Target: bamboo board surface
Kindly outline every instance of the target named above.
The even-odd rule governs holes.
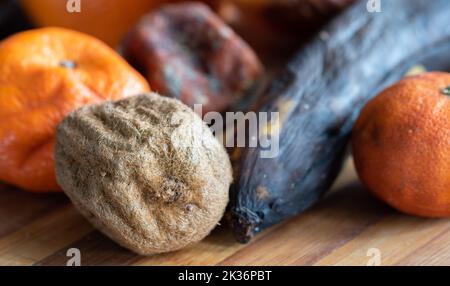
[[[70,258],[67,254],[68,249],[79,248],[81,255],[81,265],[362,265],[373,264],[374,250],[381,265],[450,265],[450,219],[425,219],[403,215],[389,208],[372,197],[357,180],[350,159],[334,188],[320,203],[308,211],[261,233],[248,245],[237,244],[227,226],[220,226],[201,242],[178,252],[148,257],[138,256],[120,247],[97,231],[75,210],[64,194],[40,195],[27,193],[0,183],[0,265],[65,265]],[[0,17],[0,38],[20,30],[31,27],[24,20],[22,13],[15,2],[10,1],[7,8],[12,11],[8,18]]]
[[[317,205],[305,213],[297,216],[260,234],[250,244],[242,245],[235,242],[229,229],[225,226],[220,226],[202,242],[177,252],[149,257],[138,256],[120,247],[94,229],[73,207],[69,201],[63,194],[44,195],[34,195],[6,186],[0,186],[0,265],[65,265],[70,258],[66,255],[69,248],[79,248],[81,255],[81,265],[366,265],[371,263],[375,251],[381,265],[450,265],[450,219],[423,219],[400,214],[382,204],[372,197],[356,179],[351,161],[348,161],[344,170],[331,192]]]

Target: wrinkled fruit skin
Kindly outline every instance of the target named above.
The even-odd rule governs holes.
[[[200,3],[183,3],[166,6],[144,17],[141,21],[129,34],[126,38],[123,47],[124,55],[131,63],[145,74],[153,89],[164,95],[179,99],[191,107],[195,104],[203,104],[203,112],[214,111],[224,111],[250,91],[262,73],[262,65],[251,48],[205,5]]]
[[[450,137],[450,96],[444,94],[443,90],[450,86],[450,73],[428,73],[418,76],[404,79],[387,89],[367,104],[362,111],[353,129],[352,143],[355,166],[362,181],[376,196],[398,210],[410,214],[428,217],[450,217],[450,151],[449,147]]]
[[[273,158],[264,158],[260,156],[263,147],[242,148],[239,165],[239,177],[235,177],[235,187],[230,191],[229,221],[239,242],[247,242],[257,233],[268,227],[302,212],[315,204],[330,187],[338,174],[345,156],[352,128],[359,112],[365,103],[385,88],[403,77],[410,68],[418,63],[425,63],[426,68],[448,63],[450,31],[447,0],[398,0],[383,2],[383,13],[360,13],[366,10],[367,1],[359,1],[324,28],[329,38],[319,35],[301,49],[295,57],[273,81],[267,92],[263,93],[265,100],[257,112],[280,112],[279,153]]]
[[[28,191],[43,192],[61,190],[56,182],[54,168],[54,138],[56,127],[64,116],[80,106],[96,103],[106,100],[114,100],[149,91],[149,86],[145,79],[114,51],[95,38],[73,31],[57,28],[45,28],[22,32],[8,38],[0,43],[0,180]]]
[[[76,206],[95,226],[121,245],[140,254],[146,255],[176,250],[202,239],[216,226],[223,214],[228,201],[228,192],[232,179],[230,162],[227,154],[223,147],[197,115],[189,108],[177,100],[164,97],[154,94],[149,94],[82,108],[70,114],[59,126],[57,134],[56,156],[57,181]]]

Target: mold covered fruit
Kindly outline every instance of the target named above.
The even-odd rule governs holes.
[[[185,3],[166,5],[144,17],[138,25],[128,34],[123,44],[124,55],[132,64],[144,73],[153,89],[164,95],[179,99],[191,107],[195,104],[203,104],[203,112],[214,111],[224,111],[245,95],[256,83],[262,72],[261,63],[251,48],[203,3],[189,2]]]
[[[445,217],[450,216],[450,83],[450,73],[432,72],[404,79],[387,89],[367,104],[362,111],[353,129],[352,142],[355,165],[361,180],[376,196],[398,210],[409,214],[428,217]]]
[[[262,95],[257,112],[279,112],[279,128],[269,130],[279,132],[279,152],[272,158],[264,158],[259,154],[266,149],[260,145],[255,148],[242,148],[236,162],[235,188],[231,190],[228,216],[237,239],[241,242],[246,242],[263,229],[302,212],[316,203],[330,187],[338,175],[345,157],[350,134],[357,115],[366,102],[385,88],[401,78],[411,66],[424,62],[426,68],[448,61],[448,44],[450,40],[450,26],[448,22],[448,0],[425,1],[421,0],[397,0],[383,2],[383,13],[360,13],[366,10],[366,1],[358,1],[323,29],[329,34],[325,38],[320,34],[301,49],[276,77]],[[251,132],[248,137],[259,135]]]
[[[77,208],[99,229],[123,246],[140,254],[146,255],[176,250],[203,239],[217,224],[222,216],[228,201],[228,193],[232,178],[229,158],[224,148],[197,114],[179,101],[154,94],[148,94],[81,108],[69,115],[58,127],[56,150],[56,170],[58,182]]]
[[[100,102],[107,99],[117,99],[149,91],[149,87],[145,79],[110,48],[95,38],[76,32],[59,28],[44,28],[20,33],[10,37],[0,43],[0,180],[23,189],[36,192],[60,190],[55,178],[53,152],[55,128],[65,115],[82,105]]]

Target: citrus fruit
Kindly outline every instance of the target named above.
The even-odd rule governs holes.
[[[379,198],[398,210],[409,214],[430,217],[443,217],[450,216],[450,73],[431,72],[412,77],[408,77],[395,84],[370,101],[363,109],[353,129],[352,143],[355,166],[362,182]]]
[[[135,24],[141,16],[167,0],[135,0],[131,1],[123,0],[99,0],[79,1],[79,14],[76,10],[72,10],[76,5],[71,6],[68,0],[21,0],[24,8],[27,13],[36,24],[40,26],[55,26],[68,28],[83,32],[94,36],[106,42],[111,46],[115,47],[127,30]],[[71,9],[67,9],[68,2]]]
[[[130,96],[149,91],[149,87],[146,80],[109,47],[93,37],[77,32],[59,28],[43,28],[24,32],[11,36],[0,43],[0,180],[30,191],[59,191],[55,177],[53,153],[55,129],[66,114],[83,105]]]

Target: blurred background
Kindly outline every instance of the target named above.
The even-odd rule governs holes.
[[[297,0],[203,0],[227,23],[251,45],[267,66],[275,66],[283,62],[291,56],[296,49],[312,35],[333,15],[355,0]],[[124,35],[145,14],[163,4],[181,2],[180,0],[98,0],[92,1],[80,0],[81,13],[69,13],[66,8],[68,1],[64,0],[0,0],[0,39],[19,31],[35,27],[52,26],[64,27],[90,34],[102,40],[114,48],[118,47]]]

